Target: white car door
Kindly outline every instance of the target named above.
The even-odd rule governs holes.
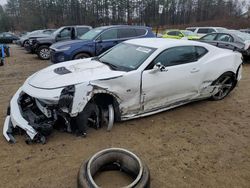
[[[164,51],[143,71],[142,76],[142,111],[146,112],[160,108],[186,101],[196,97],[199,93],[199,89],[202,82],[201,67],[201,62],[197,59],[199,59],[207,53],[207,49],[200,47],[188,46],[181,46],[168,49]],[[153,68],[156,63],[160,63],[166,67],[161,71]]]

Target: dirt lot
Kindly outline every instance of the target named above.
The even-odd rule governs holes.
[[[116,124],[111,132],[107,132],[103,129],[99,130],[90,130],[88,137],[84,139],[65,133],[55,132],[50,136],[46,145],[37,144],[31,145],[26,145],[23,136],[17,136],[18,143],[14,144],[7,143],[4,137],[0,137],[0,187],[27,188],[43,188],[47,187],[58,188],[76,188],[76,176],[81,162],[99,150],[110,147],[121,147],[126,148],[138,154],[149,166],[151,172],[152,188],[179,187],[250,187],[250,126],[249,122],[250,116],[250,64],[245,64],[243,74],[243,79],[235,90],[225,99],[219,102],[203,101],[190,104],[154,116]],[[7,59],[6,65],[0,68],[0,122],[3,124],[9,99],[28,76],[44,67],[48,66],[50,62],[39,61],[35,55],[26,54],[20,47],[12,46],[12,57]],[[2,136],[2,127],[0,132]]]

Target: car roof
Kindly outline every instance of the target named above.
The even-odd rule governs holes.
[[[91,26],[85,25],[65,25],[67,26],[62,26],[58,28],[71,27],[86,27],[93,28]]]
[[[164,49],[173,47],[178,46],[184,46],[188,45],[201,46],[207,47],[211,45],[208,45],[208,44],[196,41],[184,40],[171,39],[159,38],[142,38],[138,39],[134,39],[126,41],[124,42],[127,43],[142,46],[159,49]]]
[[[189,32],[193,32],[186,29],[183,30],[179,30],[182,32],[185,31]]]
[[[181,31],[178,29],[169,29],[165,30],[166,32],[175,31]]]
[[[103,26],[94,28],[94,29],[99,28],[97,29],[101,29],[105,30],[103,29],[116,28],[123,28],[121,27],[127,28],[125,27],[139,28],[149,29],[150,27],[145,26],[131,25],[110,25],[108,26]]]
[[[202,28],[214,28],[227,29],[223,27],[218,27],[206,26],[208,27],[204,26],[202,27],[188,27],[185,29],[189,29],[193,28],[191,29]]]

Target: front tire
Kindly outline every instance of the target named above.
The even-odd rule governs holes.
[[[99,128],[99,116],[100,114],[99,109],[97,105],[93,103],[88,103],[83,110],[76,118],[75,120],[76,126],[79,131],[81,135],[86,135],[88,127],[92,127]]]
[[[21,46],[24,47],[28,45],[29,45],[29,41],[27,40],[25,40]]]
[[[235,76],[231,73],[226,73],[222,75],[221,75],[218,79],[214,81],[213,85],[218,87],[218,92],[211,97],[212,100],[216,101],[224,99],[234,88],[236,85],[236,81]]]
[[[48,46],[44,45],[42,46],[40,46],[37,51],[37,53],[38,57],[42,60],[49,60],[50,58],[50,51]]]

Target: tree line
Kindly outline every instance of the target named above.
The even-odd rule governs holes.
[[[29,31],[34,29],[58,27],[64,25],[70,25],[81,24],[95,26],[115,24],[136,24],[152,26],[161,25],[178,25],[217,19],[238,17],[241,14],[244,1],[240,0],[7,0],[7,3],[4,7],[0,7],[0,30],[24,31],[23,30]],[[161,15],[158,13],[159,5],[165,6]]]

